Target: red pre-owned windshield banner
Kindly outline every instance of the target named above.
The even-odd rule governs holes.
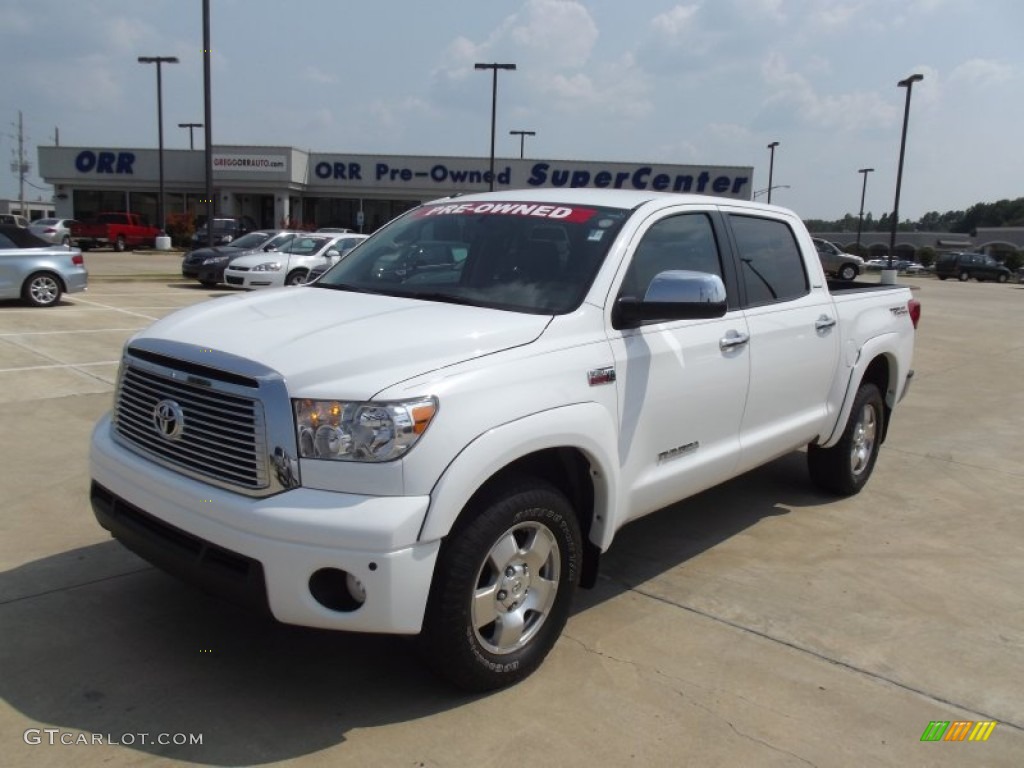
[[[592,218],[597,212],[593,209],[561,205],[518,202],[482,202],[453,203],[425,206],[416,213],[418,217],[445,215],[475,215],[486,214],[531,217],[575,223],[583,223]]]

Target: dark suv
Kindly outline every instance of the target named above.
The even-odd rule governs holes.
[[[257,229],[254,221],[248,216],[237,218],[213,218],[213,246],[228,244],[234,239],[251,231]],[[197,227],[192,239],[192,248],[204,247],[207,243],[207,235],[206,222]]]
[[[985,254],[964,252],[943,254],[938,257],[934,267],[935,274],[941,281],[954,276],[963,282],[973,278],[979,281],[993,280],[1002,283],[1007,282],[1011,275],[1010,270],[992,257]]]

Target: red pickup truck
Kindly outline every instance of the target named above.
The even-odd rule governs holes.
[[[143,217],[138,214],[122,212],[107,212],[98,214],[94,219],[73,224],[71,230],[72,241],[84,252],[93,247],[109,246],[119,253],[129,247],[153,246],[160,231],[158,227],[150,226]]]

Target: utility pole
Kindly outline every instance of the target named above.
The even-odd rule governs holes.
[[[19,205],[21,215],[28,219],[25,208],[25,178],[31,169],[31,166],[25,158],[23,118],[23,114],[19,109],[18,116],[18,129],[17,140],[18,144],[17,159],[11,163],[11,171],[19,176]]]

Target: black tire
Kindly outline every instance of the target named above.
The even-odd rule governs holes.
[[[961,271],[958,276],[958,279],[962,282],[967,282],[970,278],[970,274],[965,271]]]
[[[944,281],[946,280],[948,276],[946,275],[939,275],[937,276],[940,281]]]
[[[32,306],[39,307],[50,307],[59,303],[64,288],[59,278],[51,272],[36,272],[29,276],[23,284],[22,289],[22,296],[25,302]]]
[[[875,384],[865,383],[859,388],[841,439],[832,448],[823,448],[817,445],[808,445],[808,468],[812,482],[822,490],[841,496],[848,496],[858,494],[870,477],[877,459],[883,433],[885,414],[881,395]]]
[[[296,269],[288,274],[285,281],[285,285],[291,286],[304,284],[306,282],[306,278],[308,274],[308,270]]]
[[[851,264],[845,264],[840,267],[838,275],[839,279],[845,281],[851,281],[855,280],[858,274],[858,270],[856,266]]]
[[[582,547],[578,517],[564,495],[544,481],[521,475],[502,482],[472,504],[465,525],[456,527],[442,547],[418,645],[426,661],[439,675],[461,689],[474,692],[489,691],[517,683],[537,669],[556,642],[566,622],[581,569]]]
[[[202,287],[209,289],[215,288],[219,284],[215,281],[199,280]]]
[[[1004,273],[1000,273],[996,278],[998,283],[1005,283],[1008,281],[1008,277],[1009,276]]]
[[[71,245],[71,238],[68,236],[64,236],[62,239],[61,244],[66,247],[70,247]]]
[[[122,236],[118,236],[115,240],[113,244],[113,250],[116,252],[124,252],[126,248],[125,240]]]

